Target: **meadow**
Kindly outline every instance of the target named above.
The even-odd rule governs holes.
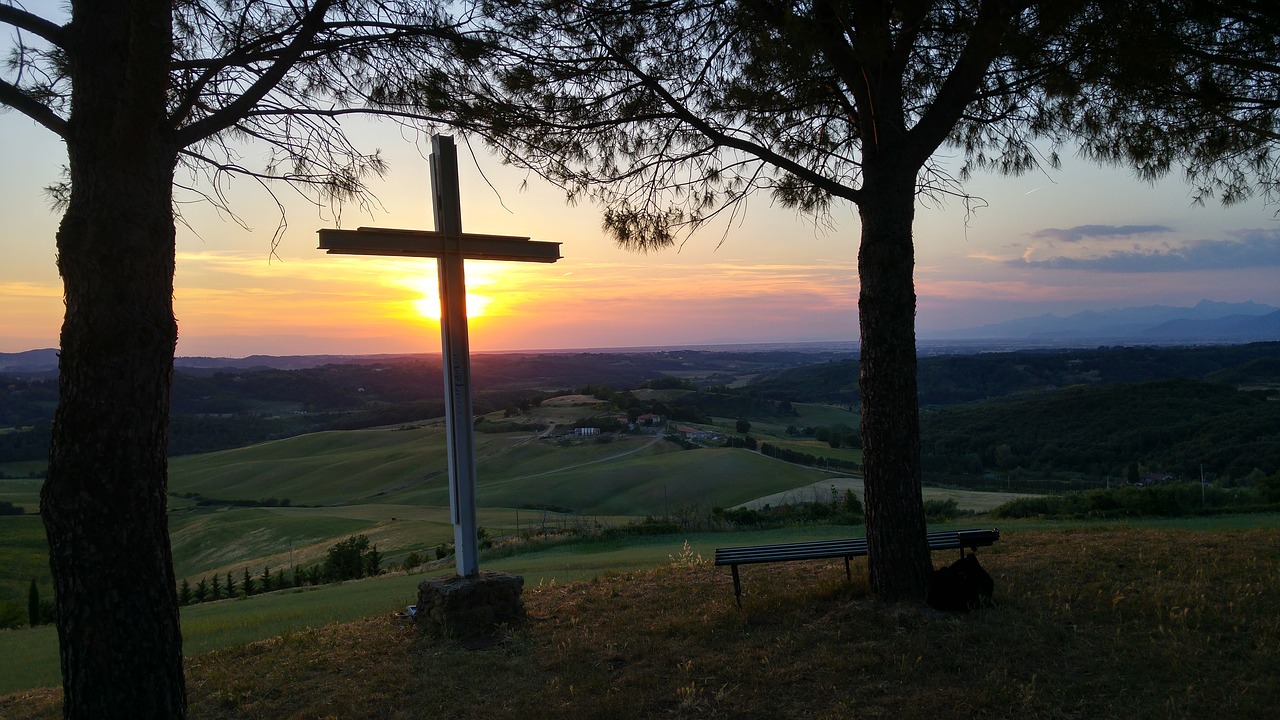
[[[811,526],[751,532],[698,532],[540,545],[519,553],[500,547],[482,556],[482,567],[524,575],[531,623],[490,654],[424,644],[393,614],[412,602],[421,579],[453,571],[446,562],[419,572],[187,606],[181,611],[194,717],[476,717],[447,709],[507,692],[483,717],[541,717],[669,714],[682,717],[849,716],[937,717],[941,706],[929,696],[931,684],[984,716],[1045,715],[1047,703],[1070,699],[1040,643],[1077,642],[1103,648],[1144,639],[1188,645],[1198,653],[1189,671],[1214,674],[1196,664],[1233,656],[1242,671],[1275,660],[1276,602],[1257,593],[1277,576],[1280,519],[1274,514],[1124,523],[1002,521],[1003,541],[981,555],[1001,587],[995,606],[958,620],[911,608],[886,608],[870,599],[863,560],[847,584],[840,562],[744,569],[748,594],[742,610],[734,609],[728,572],[705,563],[718,546],[862,535],[861,527]],[[231,450],[173,459],[170,525],[177,576],[188,579],[318,564],[334,541],[362,532],[384,551],[384,567],[395,567],[411,551],[433,558],[435,545],[451,539],[441,426],[428,422],[368,430],[317,433]],[[600,439],[546,438],[527,432],[476,434],[481,525],[493,536],[537,535],[537,528],[581,524],[602,528],[695,509],[814,501],[861,487],[859,479],[785,463],[737,448],[684,449],[653,434]],[[59,676],[55,632],[47,626],[0,632],[0,696],[0,718],[54,717]],[[48,597],[48,573],[38,516],[0,517],[0,601],[23,602],[31,576]],[[1079,648],[1077,680],[1100,683],[1134,712],[1118,681],[1144,690],[1136,648],[1111,648],[1113,680],[1097,681]],[[1015,495],[925,487],[926,499],[955,499],[966,512],[982,513]],[[541,420],[565,424],[591,410],[590,397],[550,405]],[[0,496],[34,506],[38,480],[0,480]],[[1250,708],[1278,692],[1267,684],[1239,687],[1230,707]],[[780,423],[753,423],[753,436],[818,449],[818,444],[787,437]],[[849,417],[841,407],[796,405],[801,414],[833,425]],[[1239,629],[1258,631],[1256,643],[1227,635],[1221,601],[1239,611]],[[1000,654],[999,637],[1018,655],[1030,643],[1041,666],[1028,671]],[[330,687],[353,666],[361,669],[352,697]],[[501,681],[482,695],[464,685],[471,672]],[[1205,688],[1187,686],[1187,708],[1209,707]],[[1185,566],[1197,556],[1226,564],[1207,575]],[[1228,650],[1206,650],[1201,631],[1229,640]],[[1054,623],[1073,621],[1072,603],[1089,614],[1066,633]],[[699,426],[731,434],[734,419],[718,418]],[[1221,598],[1205,583],[1234,577]],[[872,679],[845,683],[838,673],[851,671]],[[1089,717],[1091,707],[1062,712],[1060,717]],[[778,677],[801,680],[778,695]],[[991,525],[980,516],[959,521],[966,526]],[[855,460],[856,450],[832,451]]]
[[[231,573],[238,579],[246,567],[255,575],[270,566],[274,572],[321,563],[329,547],[345,537],[364,533],[380,549],[388,566],[414,552],[432,557],[436,546],[451,540],[443,428],[438,421],[364,430],[313,433],[236,449],[173,458],[170,474],[170,531],[177,577],[195,584],[200,578]],[[545,525],[585,524],[615,526],[646,517],[668,517],[694,509],[705,514],[713,508],[797,499],[797,488],[821,487],[825,496],[833,484],[861,489],[857,478],[778,461],[743,449],[705,448],[686,450],[654,433],[599,439],[542,438],[528,431],[476,434],[480,525],[492,536],[518,534]],[[25,614],[27,586],[34,576],[44,598],[52,591],[44,550],[43,531],[36,515],[0,518],[0,601],[19,605]],[[565,424],[598,411],[596,399],[584,396],[565,396],[534,410],[522,419],[545,424]],[[39,479],[2,479],[0,495],[34,512],[38,506]],[[993,495],[926,488],[926,497],[958,497],[961,509],[983,510],[992,506]],[[825,405],[797,405],[802,422],[849,420],[848,410]],[[730,434],[735,420],[720,418],[697,426]],[[765,434],[772,426],[766,424],[752,433],[778,442],[786,438]],[[857,458],[856,451],[841,449],[841,458]]]
[[[1280,679],[1273,671],[1280,649],[1280,516],[1256,515],[1115,524],[1025,521],[1002,528],[1002,542],[979,553],[998,588],[992,605],[966,615],[949,615],[910,606],[886,606],[873,599],[865,582],[865,561],[857,561],[852,583],[838,561],[752,567],[743,573],[747,593],[740,608],[735,605],[728,572],[706,562],[716,544],[764,541],[841,531],[833,528],[690,536],[688,553],[677,535],[588,552],[562,547],[494,562],[495,569],[526,572],[527,627],[510,629],[500,644],[483,651],[423,639],[392,613],[422,575],[364,581],[321,590],[217,603],[184,610],[191,716],[195,718],[336,717],[422,718],[697,717],[754,718],[800,717],[1169,718],[1265,717],[1280,704]],[[255,616],[278,614],[290,603],[318,616],[325,597],[339,604],[369,603],[366,620],[291,625],[254,643],[242,637],[215,650],[201,643],[207,625],[228,637]],[[49,687],[0,696],[0,716],[16,719],[59,717],[59,690]],[[0,632],[0,658],[13,658],[14,640],[46,631]]]

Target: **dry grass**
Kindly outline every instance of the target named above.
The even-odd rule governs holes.
[[[189,659],[188,678],[193,718],[553,718],[652,717],[795,718],[1245,718],[1266,717],[1280,705],[1280,529],[1232,532],[1132,529],[1086,529],[1011,533],[980,557],[997,581],[997,604],[967,616],[948,616],[915,607],[885,607],[870,598],[864,580],[846,583],[840,562],[744,567],[744,608],[735,607],[727,569],[698,564],[607,577],[588,583],[525,590],[531,624],[487,651],[421,641],[409,627],[389,618],[327,628]],[[56,691],[0,698],[0,718],[57,717]]]

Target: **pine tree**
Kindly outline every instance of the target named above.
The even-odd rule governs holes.
[[[235,599],[236,584],[229,570],[226,575],[225,591],[227,599]]]
[[[247,568],[244,569],[242,582],[242,586],[245,597],[252,596],[255,592],[255,587],[253,578]]]
[[[47,533],[59,632],[65,717],[74,718],[186,717],[187,696],[182,664],[182,643],[166,514],[169,420],[177,328],[172,305],[175,255],[175,175],[180,167],[183,187],[219,206],[227,177],[242,173],[261,183],[276,177],[323,205],[367,198],[366,177],[383,173],[385,160],[353,144],[330,111],[371,111],[362,95],[375,81],[434,64],[447,11],[441,3],[341,2],[232,2],[129,0],[107,3],[24,3],[0,1],[0,107],[19,111],[66,143],[67,180],[53,189],[54,205],[65,212],[56,236],[57,264],[66,299],[60,342],[60,387],[41,507]],[[238,162],[247,138],[268,149],[264,168]],[[444,110],[420,118],[423,126],[443,120]]]
[[[212,578],[210,592],[210,600],[216,600],[221,599],[222,596],[220,578],[216,573]]]
[[[191,598],[191,589],[188,580],[184,578],[181,583],[179,591],[179,603],[184,606],[190,604]]]
[[[974,203],[962,184],[976,170],[1016,174],[1059,165],[1059,147],[1078,141],[1083,155],[1102,162],[1130,164],[1148,181],[1181,164],[1202,196],[1239,200],[1255,186],[1272,196],[1280,185],[1280,102],[1277,98],[1280,16],[1271,3],[1216,0],[1039,3],[980,0],[968,2],[634,2],[627,0],[550,3],[492,0],[483,4],[493,57],[464,55],[431,77],[462,86],[418,93],[425,108],[445,97],[468,97],[463,108],[511,161],[603,206],[603,230],[623,247],[644,252],[680,244],[684,236],[718,218],[733,217],[740,202],[760,190],[776,203],[823,219],[835,208],[856,209],[861,223],[847,241],[858,257],[859,382],[870,589],[884,601],[924,601],[932,572],[923,507],[915,323],[915,226],[917,198],[939,202],[950,195]]]
[[[32,577],[29,588],[28,597],[28,603],[29,623],[30,627],[35,627],[40,624],[40,607],[39,592],[36,578]]]
[[[265,567],[261,579],[261,592],[264,593],[270,592],[273,588],[272,584],[273,578],[269,567]]]
[[[208,586],[207,579],[202,577],[198,582],[194,590],[194,599],[196,603],[203,603],[208,597]]]

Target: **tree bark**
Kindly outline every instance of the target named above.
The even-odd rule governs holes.
[[[175,718],[187,714],[179,619],[167,524],[167,429],[176,327],[172,307],[175,236],[171,201],[176,152],[165,114],[171,42],[171,5],[163,0],[130,0],[115,3],[73,2],[69,57],[73,91],[66,137],[71,193],[57,236],[59,274],[63,277],[66,309],[61,335],[59,404],[55,416],[48,477],[42,489],[41,510],[49,540],[64,691],[65,718]]]
[[[919,421],[914,324],[916,301],[913,278],[914,256],[912,229],[915,207],[915,173],[902,169],[883,173],[868,169],[859,208],[862,225],[858,265],[859,279],[861,429],[864,461],[865,503],[871,589],[885,602],[926,600],[932,564],[927,544],[921,489]]]

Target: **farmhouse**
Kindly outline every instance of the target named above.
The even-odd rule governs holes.
[[[1174,477],[1170,474],[1166,473],[1147,472],[1142,475],[1137,484],[1139,486],[1149,487],[1157,485],[1161,485],[1170,483],[1174,481]]]
[[[703,443],[716,442],[721,442],[724,440],[723,436],[713,431],[705,430],[683,426],[677,426],[676,431],[682,440],[689,442],[699,442]]]

